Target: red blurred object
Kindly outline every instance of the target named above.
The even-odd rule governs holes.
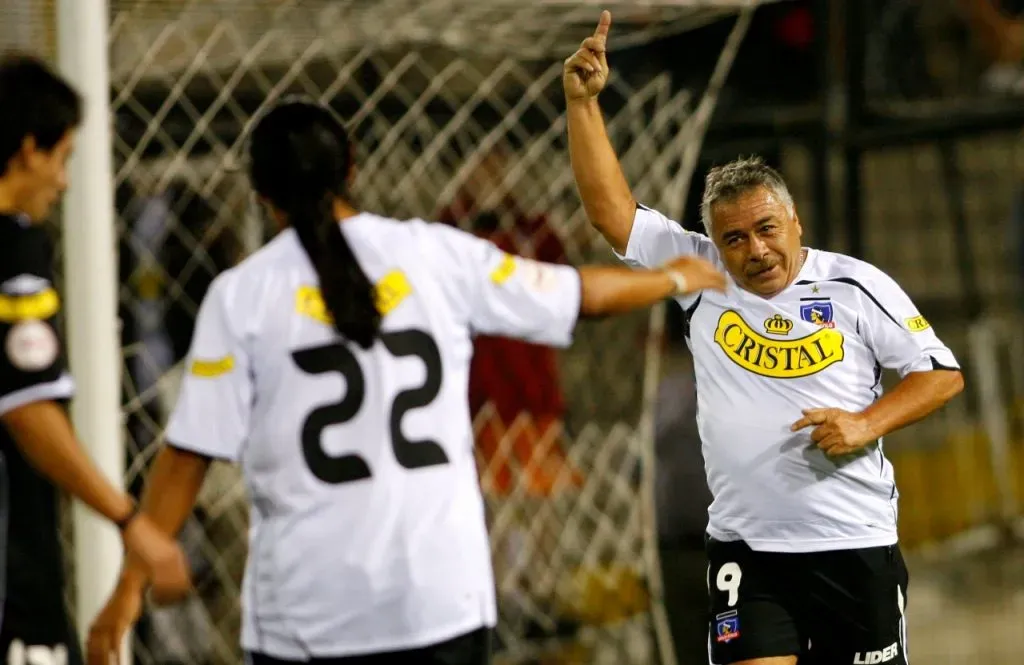
[[[556,351],[549,347],[501,337],[480,335],[475,338],[469,385],[470,412],[476,416],[489,402],[495,410],[496,422],[486,425],[478,440],[494,489],[502,494],[511,491],[513,481],[509,453],[524,471],[524,482],[530,494],[550,495],[561,476],[568,470],[569,485],[578,485],[582,482],[577,472],[566,468],[568,463],[561,445],[561,425],[566,409],[561,387]],[[527,258],[553,263],[566,263],[566,252],[561,239],[551,229],[546,216],[525,214],[510,197],[502,201],[495,212],[477,210],[470,197],[463,195],[438,213],[438,221],[452,225],[471,224],[485,215],[503,223],[492,229],[466,229],[492,242],[503,251]],[[516,429],[509,446],[501,446],[507,430],[525,419],[531,426]],[[558,435],[553,437],[550,428],[558,425]]]
[[[786,45],[794,49],[803,50],[809,49],[813,43],[815,30],[813,14],[808,7],[800,7],[792,10],[786,15],[777,21],[775,27],[775,36]]]
[[[493,403],[499,415],[506,423],[510,423],[521,413],[562,417],[565,411],[565,403],[562,396],[556,352],[548,347],[505,338],[480,335],[475,340],[469,391],[471,411],[476,414],[488,401]],[[511,228],[477,232],[479,236],[492,242],[503,251],[528,258],[554,263],[566,263],[565,248],[557,235],[550,230],[546,217],[542,215],[528,215],[519,211],[513,202],[505,202],[501,207],[514,222]],[[457,201],[440,213],[438,221],[455,225],[461,220],[473,220],[476,216],[471,205],[464,201]]]

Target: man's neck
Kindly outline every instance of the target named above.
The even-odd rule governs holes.
[[[341,199],[336,199],[333,204],[333,212],[336,219],[341,221],[360,214],[360,212]]]

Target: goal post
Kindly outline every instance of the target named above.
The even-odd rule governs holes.
[[[97,466],[109,479],[120,485],[124,480],[125,451],[121,420],[121,353],[118,329],[116,229],[112,184],[113,179],[107,27],[108,9],[106,0],[57,0],[56,7],[58,67],[83,97],[84,115],[69,168],[69,185],[63,204],[64,275],[70,276],[63,285],[70,369],[79,389],[70,409],[75,429]],[[116,529],[79,502],[74,502],[74,569],[89,573],[76,576],[76,617],[80,636],[84,639],[91,619],[98,613],[117,580],[122,552],[121,541]]]
[[[560,78],[562,62],[592,30],[601,8],[613,11],[612,77],[602,99],[608,131],[638,198],[680,217],[707,123],[755,6],[773,0],[537,0],[108,0],[59,0],[61,60],[93,110],[105,108],[92,97],[109,88],[109,124],[86,123],[69,199],[64,240],[71,348],[108,343],[122,317],[121,354],[103,347],[90,366],[73,365],[91,420],[80,431],[108,472],[127,467],[126,484],[137,489],[160,442],[198,305],[214,276],[256,249],[269,234],[242,171],[245,133],[255,112],[287,94],[303,93],[329,104],[347,119],[356,145],[356,175],[351,189],[360,207],[391,216],[433,218],[466,195],[515,202],[516,214],[499,214],[498,229],[515,233],[516,215],[545,220],[522,240],[528,250],[553,234],[572,263],[615,260],[586,220],[569,166]],[[531,416],[501,420],[490,404],[475,415],[478,440],[493,439],[494,449],[481,459],[501,608],[498,632],[502,662],[673,663],[662,609],[651,488],[654,395],[658,385],[664,310],[579,327],[576,345],[559,356],[560,386],[569,410],[553,428]],[[235,468],[215,465],[182,538],[196,571],[197,598],[176,610],[149,611],[133,645],[139,662],[238,662],[239,585],[248,529],[244,490]],[[739,14],[707,90],[682,89],[667,71],[632,72],[616,68],[616,51]],[[121,563],[105,538],[76,535],[79,600],[79,626],[84,631]],[[533,453],[550,446],[580,475],[574,486],[538,495],[525,482]],[[120,281],[119,302],[88,308],[81,294],[106,289]],[[85,39],[69,17],[86,13],[105,28]],[[100,234],[86,239],[69,226],[87,213]],[[113,180],[114,201],[84,192],[100,181]],[[95,41],[107,35],[109,68],[100,73]],[[479,184],[495,154],[502,158],[497,181]],[[534,452],[519,455],[525,436]],[[124,403],[112,406],[123,382]]]

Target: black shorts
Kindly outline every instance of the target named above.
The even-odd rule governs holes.
[[[489,665],[491,661],[491,628],[482,628],[438,644],[412,650],[398,651],[368,655],[327,658],[313,658],[302,661],[283,660],[259,653],[247,653],[247,665],[438,665]]]
[[[801,665],[907,665],[904,611],[906,605],[908,574],[899,546],[805,553],[776,553],[752,551],[744,542],[708,541],[710,609],[710,649],[714,665],[725,665],[749,659],[797,655]]]
[[[35,613],[30,616],[19,613],[12,613],[8,607],[0,631],[0,663],[7,665],[82,665],[83,660],[77,636],[72,629],[66,613],[62,609],[51,612]]]

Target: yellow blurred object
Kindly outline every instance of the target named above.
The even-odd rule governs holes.
[[[567,602],[560,609],[564,615],[590,625],[596,625],[617,622],[646,611],[649,606],[649,595],[645,584],[638,572],[626,566],[619,566],[579,569],[568,581],[559,596]]]
[[[539,665],[588,665],[591,661],[591,650],[583,645],[577,643],[573,643],[553,650],[553,652],[540,657],[537,661]]]
[[[900,494],[899,529],[901,542],[907,548],[942,540],[977,526],[991,523],[999,518],[1000,506],[987,435],[979,426],[951,433],[940,446],[929,448],[903,448],[885,452],[893,465]],[[1016,501],[1024,506],[1024,441],[1017,439],[1010,442],[1010,463],[1014,471]],[[1024,404],[1017,404],[1009,417],[1016,420],[1024,416]],[[1011,426],[1011,431],[1019,432],[1020,428]]]

